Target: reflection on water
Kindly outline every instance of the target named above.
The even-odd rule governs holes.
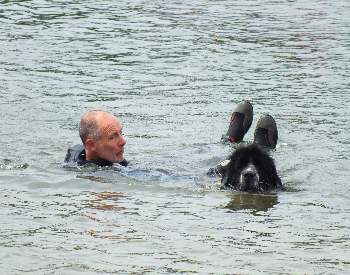
[[[93,192],[90,194],[92,198],[88,200],[83,200],[82,202],[82,206],[85,207],[93,209],[102,210],[106,210],[110,211],[115,210],[124,210],[127,208],[118,205],[118,201],[122,198],[126,198],[124,194],[120,192],[101,192],[99,193]]]
[[[278,195],[276,194],[259,194],[239,193],[233,193],[230,197],[230,202],[224,207],[234,211],[243,210],[252,210],[251,212],[252,214],[256,214],[261,211],[267,212],[270,208],[272,208],[279,203],[278,200]]]

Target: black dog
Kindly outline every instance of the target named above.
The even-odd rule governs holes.
[[[277,172],[273,159],[264,151],[254,144],[239,147],[231,156],[228,163],[225,166],[222,172],[222,187],[235,189],[241,191],[261,193],[273,190],[273,189],[282,188],[282,184]]]

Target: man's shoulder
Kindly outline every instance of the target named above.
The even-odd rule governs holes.
[[[85,149],[83,145],[81,144],[77,144],[68,148],[64,161],[66,163],[78,163],[78,164],[86,160]]]

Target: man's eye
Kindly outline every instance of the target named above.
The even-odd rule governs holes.
[[[119,135],[114,134],[112,135],[110,135],[109,138],[110,140],[114,139]]]

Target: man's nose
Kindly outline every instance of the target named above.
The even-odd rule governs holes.
[[[126,144],[126,140],[124,136],[122,136],[120,140],[120,145],[123,146]]]

